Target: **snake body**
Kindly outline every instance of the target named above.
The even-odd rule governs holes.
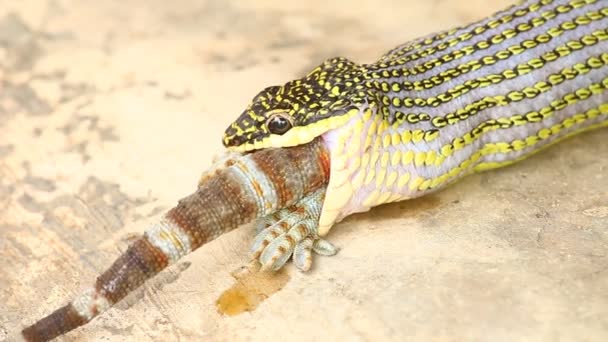
[[[522,159],[549,145],[575,134],[608,125],[608,0],[536,0],[522,2],[476,23],[419,39],[393,49],[373,64],[356,64],[344,58],[331,58],[304,77],[279,86],[267,88],[255,97],[243,114],[225,131],[224,144],[229,148],[238,151],[299,145],[321,136],[331,154],[331,174],[319,223],[319,235],[325,235],[334,223],[349,215],[385,203],[415,198],[437,190],[469,173],[502,167]]]

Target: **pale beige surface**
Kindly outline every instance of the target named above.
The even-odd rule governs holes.
[[[390,48],[416,36],[467,22],[495,11],[510,1],[417,1],[413,0],[359,1],[151,1],[3,0],[0,9],[0,339],[58,307],[91,282],[124,249],[130,238],[194,188],[199,175],[219,149],[222,131],[260,88],[296,77],[328,57],[342,55],[367,63]],[[125,303],[63,339],[67,341],[223,341],[288,339],[293,340],[485,340],[608,341],[608,131],[602,130],[572,139],[514,167],[471,177],[430,198],[387,206],[350,218],[335,227],[329,238],[343,249],[335,258],[316,258],[313,272],[300,275],[290,264],[287,284],[252,312],[230,317],[217,313],[215,300],[236,282],[230,273],[247,263],[247,248],[253,232],[242,228],[200,249],[181,264],[161,274]]]

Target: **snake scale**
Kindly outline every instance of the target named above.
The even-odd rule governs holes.
[[[372,64],[357,64],[345,58],[331,58],[301,78],[262,90],[225,132],[223,143],[234,154],[228,154],[203,175],[195,192],[181,200],[127,249],[95,283],[66,305],[23,330],[22,337],[29,341],[47,341],[87,323],[162,270],[197,248],[242,224],[256,220],[257,234],[251,248],[252,255],[266,270],[277,270],[291,258],[300,270],[309,270],[313,253],[334,255],[338,249],[323,238],[334,224],[349,215],[386,203],[419,197],[442,188],[468,174],[509,165],[572,135],[608,125],[608,0],[526,0],[475,23],[420,38],[397,47]]]

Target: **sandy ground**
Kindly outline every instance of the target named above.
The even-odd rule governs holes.
[[[462,24],[494,12],[510,1],[450,0],[320,1],[124,0],[120,1],[32,0],[0,2],[0,340],[58,307],[93,281],[146,225],[194,189],[199,176],[221,149],[220,138],[224,128],[260,88],[295,78],[330,56],[340,55],[368,63],[393,46],[420,35]],[[245,227],[205,246],[156,278],[122,304],[61,340],[66,341],[185,341],[349,340],[356,341],[405,340],[430,341],[608,341],[608,131],[602,130],[574,138],[513,167],[469,177],[433,197],[386,206],[347,219],[334,228],[329,238],[343,250],[334,258],[316,258],[313,271],[302,275],[291,265],[275,277],[250,277],[241,275],[253,231]],[[249,303],[243,296],[256,297],[259,305]]]

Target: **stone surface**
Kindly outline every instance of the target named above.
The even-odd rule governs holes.
[[[506,6],[508,0],[436,1],[300,1],[122,1],[31,0],[0,2],[0,329],[0,340],[63,304],[92,281],[146,225],[194,189],[199,176],[221,149],[220,138],[224,128],[260,88],[296,77],[327,58],[338,54],[367,63],[394,46],[422,34],[463,24]],[[608,131],[602,130],[569,140],[515,166],[469,177],[433,197],[386,206],[349,218],[335,227],[329,238],[343,250],[334,258],[316,258],[313,272],[301,275],[290,264],[283,285],[251,311],[233,316],[219,314],[214,302],[237,281],[231,274],[247,263],[247,249],[254,232],[244,227],[204,247],[152,281],[119,306],[61,340],[66,341],[155,341],[334,340],[376,340],[608,341]]]

